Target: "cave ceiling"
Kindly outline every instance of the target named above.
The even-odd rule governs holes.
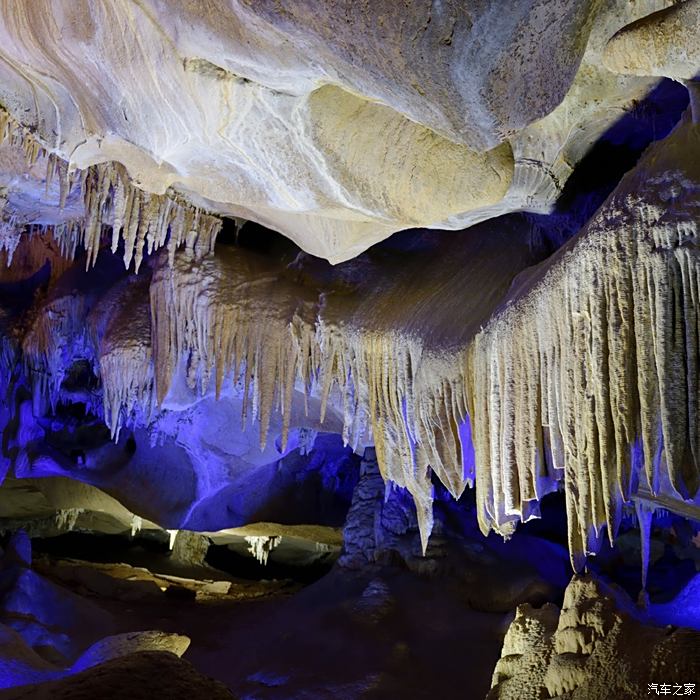
[[[565,490],[571,556],[575,569],[619,528],[622,510],[640,493],[696,506],[700,475],[698,411],[700,260],[698,249],[700,134],[700,0],[521,0],[504,7],[494,0],[389,2],[233,0],[1,0],[0,10],[0,130],[1,368],[8,399],[0,412],[5,428],[2,471],[20,478],[72,476],[71,458],[56,447],[80,430],[80,420],[65,418],[66,405],[79,403],[96,419],[94,452],[80,448],[81,480],[112,493],[136,515],[169,527],[212,529],[243,526],[252,517],[242,504],[232,519],[195,517],[197,503],[214,504],[231,482],[255,492],[265,467],[321,431],[339,434],[350,451],[374,446],[382,478],[413,496],[424,549],[433,524],[435,479],[458,499],[467,485],[476,487],[480,528],[509,536],[517,523],[539,516],[538,503],[548,492]],[[159,462],[151,480],[168,480],[163,464],[171,460],[181,492],[170,502],[133,486],[148,478],[148,459]],[[151,456],[127,479],[120,442],[147,440]],[[234,243],[244,235],[273,241],[267,252]]]

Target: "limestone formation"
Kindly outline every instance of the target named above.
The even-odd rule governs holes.
[[[216,673],[244,697],[420,697],[483,696],[502,642],[488,698],[640,698],[656,685],[696,680],[698,633],[659,625],[680,622],[699,628],[700,405],[700,0],[12,0],[0,0],[0,558],[0,687],[21,685],[13,697],[100,696],[113,692],[115,677],[134,674],[122,695],[227,696],[164,652],[189,653],[194,664]],[[454,687],[453,667],[475,683]],[[635,606],[602,576],[639,597]],[[178,633],[127,631],[162,626]],[[149,677],[173,672],[173,685]],[[237,603],[265,596],[265,605]]]
[[[536,700],[543,697],[565,697],[574,700],[601,700],[612,697],[633,700],[652,694],[662,685],[671,693],[689,695],[685,689],[695,690],[700,660],[700,634],[692,629],[655,627],[643,619],[625,594],[591,577],[574,578],[567,589],[561,610],[550,603],[538,609],[526,604],[519,607],[505,637],[501,658],[497,663],[488,700]]]
[[[134,534],[151,518],[172,535],[219,520],[207,510],[226,505],[222,530],[244,525],[252,510],[230,502],[241,463],[261,471],[292,452],[305,457],[319,429],[335,432],[357,453],[371,446],[387,488],[404,487],[414,498],[423,551],[433,524],[433,474],[455,498],[475,484],[480,527],[510,537],[518,522],[537,518],[542,497],[561,488],[566,494],[571,561],[578,571],[635,506],[646,538],[654,517],[637,492],[690,507],[700,488],[697,365],[697,231],[699,190],[697,104],[699,2],[528,0],[504,11],[497,3],[365,3],[303,0],[286,9],[273,2],[164,3],[160,0],[21,0],[0,2],[0,165],[1,345],[3,475],[24,479],[72,475],[118,494],[125,504],[117,520]],[[642,142],[656,141],[595,214],[597,203],[570,204],[595,144],[635,150],[618,132],[659,86],[660,75],[684,82],[691,92],[691,110],[668,138],[657,138],[655,117]],[[264,255],[233,245],[244,219],[268,225],[292,239]],[[146,478],[138,495],[127,477],[110,481],[122,469],[161,475],[168,464],[178,474],[171,499]],[[55,508],[51,526],[75,525],[87,511],[71,501]],[[365,253],[367,247],[404,228],[455,230],[413,233]],[[276,533],[255,532],[251,549],[263,560]],[[113,263],[119,251],[130,274]]]
[[[655,145],[576,239],[539,267],[522,274],[503,302],[510,280],[537,257],[535,231],[504,221],[477,226],[458,244],[441,243],[435,253],[403,254],[402,264],[381,268],[370,262],[346,278],[303,257],[287,267],[246,251],[223,249],[202,258],[192,250],[160,256],[149,285],[148,275],[114,284],[105,295],[94,282],[78,295],[69,277],[57,284],[35,314],[22,346],[34,389],[35,406],[55,406],[69,366],[81,357],[90,358],[102,380],[105,417],[115,437],[123,425],[148,424],[157,406],[182,407],[182,400],[195,403],[210,393],[240,396],[243,420],[257,421],[263,448],[275,413],[282,415],[280,450],[285,451],[296,395],[318,408],[321,423],[329,405],[341,413],[343,439],[355,449],[374,443],[383,478],[409,490],[416,502],[424,549],[432,523],[431,469],[457,498],[467,483],[475,479],[481,526],[509,536],[517,521],[536,517],[538,500],[561,485],[567,494],[571,556],[576,569],[597,549],[604,530],[614,539],[624,504],[629,504],[640,485],[681,500],[694,498],[699,484],[694,445],[694,349],[695,319],[693,302],[697,169],[691,154],[699,152],[697,129],[686,120],[669,138]],[[464,465],[473,440],[476,468]],[[665,332],[673,318],[678,335]],[[109,276],[100,274],[100,285],[109,286]]]
[[[466,7],[456,1],[437,6],[424,0],[400,7],[390,2],[361,6],[347,1],[303,2],[283,11],[272,2],[179,3],[175,11],[161,0],[144,3],[58,0],[7,2],[2,5],[0,103],[34,133],[47,152],[62,157],[57,169],[72,172],[115,161],[122,164],[85,182],[89,191],[107,180],[119,185],[118,203],[134,205],[116,213],[116,223],[133,222],[125,228],[126,258],[140,260],[140,241],[162,239],[161,221],[174,213],[158,202],[168,190],[181,207],[183,198],[220,214],[255,220],[284,233],[307,251],[336,263],[354,256],[395,231],[415,225],[456,229],[508,211],[550,209],[575,165],[598,136],[652,87],[653,81],[615,77],[600,67],[597,45],[625,24],[669,5],[670,0],[557,2],[530,0],[503,13],[498,3],[481,0]],[[93,248],[99,214],[88,219],[87,242]],[[133,229],[143,217],[154,223]],[[89,199],[97,207],[102,194]]]
[[[651,14],[622,29],[610,39],[604,55],[605,66],[616,72],[640,75],[666,76],[687,84],[695,123],[700,122],[700,48],[697,29],[700,24],[700,1],[688,0],[682,3]]]
[[[228,250],[198,262],[185,254],[176,256],[172,266],[163,258],[155,270],[151,288],[151,310],[158,402],[163,403],[183,372],[190,386],[203,396],[212,384],[218,395],[232,384],[243,390],[243,422],[249,416],[259,420],[261,445],[265,446],[272,412],[279,411],[283,415],[282,447],[286,442],[295,385],[309,396],[319,396],[321,421],[330,402],[341,407],[343,439],[354,448],[373,440],[383,478],[409,490],[415,499],[425,548],[432,520],[430,468],[458,498],[470,477],[464,474],[459,427],[466,417],[466,350],[480,323],[496,305],[512,277],[534,253],[529,231],[519,232],[512,226],[487,228],[492,233],[485,242],[476,229],[466,245],[449,244],[442,255],[406,256],[405,269],[395,267],[383,281],[370,267],[354,289],[339,289],[339,280],[324,283],[311,262],[301,276],[303,284],[293,282],[291,274],[254,255]],[[435,312],[440,297],[466,299],[457,306]],[[493,250],[493,258],[475,264],[470,250]],[[442,278],[440,293],[432,286],[431,265]],[[419,285],[412,269],[422,274]],[[118,380],[131,381],[127,373]]]
[[[513,531],[516,519],[528,519],[532,505],[563,480],[566,493],[571,555],[575,568],[581,568],[585,554],[595,552],[605,529],[612,540],[619,526],[622,504],[629,501],[642,481],[655,493],[665,489],[680,499],[694,499],[700,484],[696,411],[697,261],[698,184],[700,177],[695,156],[700,148],[698,128],[686,120],[668,139],[652,147],[635,171],[627,175],[587,228],[543,266],[522,277],[504,308],[475,339],[470,355],[470,409],[477,464],[490,466],[476,470],[480,521],[485,532],[492,527],[506,535]]]
[[[650,14],[623,28],[610,39],[605,50],[604,61],[608,68],[617,72],[641,75],[664,75],[679,81],[694,80],[700,71],[700,47],[697,34],[697,27],[700,20],[700,4],[695,0],[685,0],[670,7]]]
[[[249,535],[244,537],[248,545],[248,551],[263,566],[267,564],[270,554],[275,548],[281,544],[282,536]]]
[[[217,218],[170,195],[149,194],[134,186],[124,167],[120,163],[95,164],[83,170],[71,169],[70,164],[40,143],[35,134],[18,122],[4,110],[0,110],[0,182],[5,182],[2,215],[5,221],[0,248],[6,250],[9,265],[24,227],[46,231],[49,227],[64,256],[73,259],[79,244],[87,251],[87,266],[94,264],[101,246],[105,227],[110,226],[112,252],[116,252],[121,240],[124,247],[124,263],[128,269],[133,259],[137,273],[144,255],[167,244],[171,255],[183,243],[202,254],[212,250],[220,225]],[[18,169],[24,176],[24,182],[17,186]]]

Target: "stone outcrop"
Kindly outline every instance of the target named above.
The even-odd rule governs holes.
[[[117,697],[125,695],[136,700],[147,700],[162,694],[173,700],[189,700],[206,697],[212,700],[230,700],[234,697],[223,684],[200,674],[190,663],[169,652],[150,650],[122,656],[68,677],[35,685],[28,685],[4,691],[2,696],[8,700],[23,700],[31,698],[37,700],[89,700],[96,697]]]
[[[502,655],[496,666],[488,700],[537,700],[543,697],[565,697],[571,700],[600,700],[613,697],[623,700],[633,700],[655,694],[662,685],[670,691],[662,694],[686,694],[686,687],[696,693],[696,679],[700,670],[700,632],[686,628],[656,627],[640,618],[641,614],[625,594],[590,576],[574,578],[567,588],[562,608],[547,604],[538,609],[526,604],[519,607],[504,640]]]

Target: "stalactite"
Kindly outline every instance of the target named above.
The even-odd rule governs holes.
[[[122,427],[126,424],[149,424],[155,405],[153,365],[150,340],[151,334],[148,287],[150,280],[148,276],[126,278],[116,285],[102,298],[91,313],[88,323],[95,356],[98,364],[97,371],[102,381],[104,418],[113,438],[118,439]]]
[[[137,534],[141,532],[143,524],[142,518],[137,515],[132,515],[130,526],[130,530],[131,536],[133,539]]]
[[[55,411],[59,399],[61,386],[74,354],[82,354],[88,358],[91,354],[91,345],[85,326],[86,309],[84,296],[76,293],[56,296],[35,309],[22,343],[22,349],[25,371],[31,385],[34,415],[45,415],[48,409]]]
[[[9,214],[5,219],[3,215],[2,207],[0,205],[0,217],[4,218],[0,222],[0,251],[4,251],[6,255],[6,265],[8,268],[11,264],[15,253],[21,241],[21,227],[17,218],[16,214]]]
[[[263,566],[267,565],[270,553],[282,543],[282,536],[245,536],[245,539],[249,546],[248,551]]]
[[[112,229],[112,253],[116,251],[121,240],[124,244],[124,263],[128,269],[132,262],[137,273],[144,255],[167,245],[171,260],[176,249],[183,245],[198,255],[204,255],[212,251],[221,225],[220,219],[188,203],[171,191],[161,195],[146,192],[133,185],[125,167],[116,162],[93,165],[84,170],[70,170],[69,164],[54,154],[49,154],[33,133],[0,108],[0,144],[6,139],[23,150],[27,163],[31,166],[41,158],[46,159],[46,193],[55,178],[59,184],[59,200],[56,204],[58,210],[62,210],[73,188],[80,185],[85,213],[81,218],[61,221],[54,224],[39,224],[38,228],[43,231],[50,230],[60,245],[62,254],[74,260],[78,245],[82,245],[87,253],[86,266],[94,266],[106,226]],[[6,249],[11,256],[23,227],[20,221],[15,219],[0,225],[0,249]]]
[[[271,412],[277,408],[283,416],[283,449],[286,444],[294,387],[320,395],[322,421],[330,395],[335,391],[344,408],[344,441],[356,448],[363,439],[373,439],[383,477],[409,490],[416,503],[424,548],[432,527],[431,467],[457,498],[465,488],[458,428],[465,411],[464,354],[429,350],[421,339],[389,330],[383,333],[366,329],[353,329],[329,318],[336,315],[305,287],[284,281],[274,268],[267,268],[250,256],[224,251],[216,257],[196,262],[184,253],[168,264],[164,260],[156,267],[151,288],[151,311],[158,403],[164,400],[183,357],[187,361],[189,385],[204,394],[212,381],[219,396],[224,382],[241,380],[244,390],[244,422],[248,412],[260,422],[261,446],[265,445]]]
[[[75,529],[75,526],[79,517],[85,510],[81,508],[71,508],[69,509],[64,509],[58,510],[55,516],[55,525],[58,530],[61,531],[69,532]]]
[[[641,581],[642,587],[639,596],[639,601],[643,607],[647,607],[648,603],[648,594],[646,589],[650,555],[650,549],[651,529],[654,513],[654,506],[642,500],[638,500],[635,504],[636,513],[640,530],[641,560]]]
[[[579,571],[587,554],[596,552],[604,528],[612,541],[620,523],[622,504],[629,501],[638,482],[647,482],[653,494],[664,488],[680,499],[693,498],[700,483],[700,432],[698,428],[698,400],[700,245],[698,226],[700,219],[700,131],[686,122],[667,139],[651,148],[634,172],[628,175],[586,229],[545,268],[533,272],[528,290],[515,299],[476,336],[470,352],[469,404],[476,450],[478,516],[483,531],[512,532],[516,520],[527,518],[531,504],[564,480],[572,564]]]
[[[27,236],[20,231],[18,237],[18,244],[14,251],[12,265],[7,252],[0,252],[0,279],[3,283],[23,280],[29,278],[48,263],[50,267],[50,287],[72,266],[73,262],[64,255],[60,248],[60,242],[53,237],[51,230],[44,227],[30,226]]]

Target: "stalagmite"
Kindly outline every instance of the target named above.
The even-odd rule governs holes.
[[[613,697],[635,699],[659,695],[695,695],[695,682],[684,685],[684,678],[697,676],[699,631],[673,625],[655,625],[638,609],[621,589],[588,575],[574,577],[566,589],[561,610],[551,602],[541,606],[519,605],[505,636],[501,657],[497,662],[487,700],[538,700],[542,698],[565,698],[572,700],[608,700]],[[659,682],[662,676],[678,679]]]

